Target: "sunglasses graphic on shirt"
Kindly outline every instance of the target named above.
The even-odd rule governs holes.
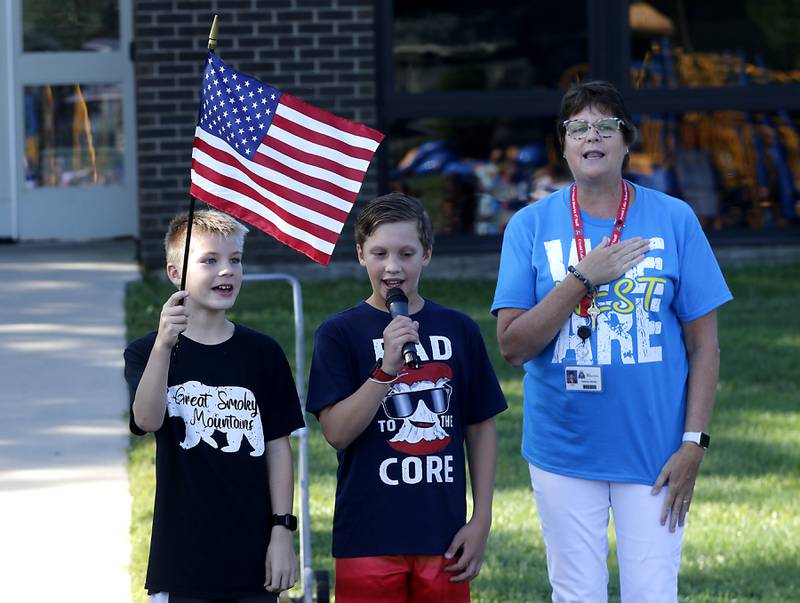
[[[451,386],[447,386],[417,391],[401,392],[386,396],[383,401],[383,405],[385,413],[389,418],[398,419],[403,419],[412,415],[416,409],[419,400],[422,400],[426,407],[435,414],[442,414],[448,411],[451,391]]]

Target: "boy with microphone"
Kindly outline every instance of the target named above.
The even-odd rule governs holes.
[[[469,583],[479,572],[490,527],[496,459],[495,415],[507,408],[476,323],[467,316],[422,297],[417,290],[422,270],[430,262],[433,240],[430,219],[418,200],[398,192],[373,199],[360,213],[356,226],[357,256],[368,275],[372,290],[367,300],[326,320],[317,331],[306,408],[318,417],[325,438],[338,452],[339,464],[333,532],[333,554],[336,559],[335,597],[338,603],[384,602],[388,603],[469,602]],[[472,518],[466,519],[466,458],[469,462],[473,505]]]

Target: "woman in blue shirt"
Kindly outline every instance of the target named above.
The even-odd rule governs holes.
[[[557,131],[574,183],[515,213],[505,232],[493,312],[498,317],[497,334],[501,352],[512,365],[525,367],[522,453],[528,463],[547,550],[548,568],[554,602],[606,602],[609,509],[614,513],[623,602],[675,602],[684,524],[705,450],[719,367],[716,308],[732,298],[694,212],[685,202],[623,180],[621,172],[637,133],[620,93],[605,81],[574,85],[563,97]]]

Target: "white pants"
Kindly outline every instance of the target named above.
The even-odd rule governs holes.
[[[530,465],[531,480],[547,551],[547,563],[553,603],[607,603],[608,570],[607,565],[609,508],[613,510],[620,572],[621,599],[623,603],[677,603],[677,583],[684,529],[678,526],[673,534],[667,525],[661,526],[659,519],[667,487],[656,496],[650,494],[651,486],[575,478],[554,474]]]

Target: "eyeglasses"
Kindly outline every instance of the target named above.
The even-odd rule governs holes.
[[[601,119],[592,124],[583,119],[565,120],[562,124],[567,135],[574,140],[583,140],[591,129],[589,128],[594,128],[600,137],[609,138],[619,131],[625,123],[623,119],[615,117]]]
[[[415,411],[419,400],[423,401],[427,408],[435,414],[444,414],[449,408],[450,387],[442,387],[424,390],[396,393],[388,396],[384,399],[383,404],[386,415],[390,418],[397,419],[402,419],[411,416]]]

